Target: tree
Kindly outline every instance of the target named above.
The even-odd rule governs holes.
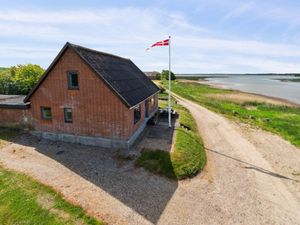
[[[26,65],[20,65],[11,67],[5,70],[0,71],[0,94],[9,94],[16,95],[20,94],[27,95],[32,88],[37,82],[41,76],[44,72],[44,71],[45,70],[38,65],[28,64]]]
[[[155,78],[153,79],[157,80],[161,80],[161,74],[159,72],[155,72]]]
[[[28,94],[29,92],[37,82],[44,72],[44,69],[42,68],[38,65],[30,64],[26,64],[28,65],[19,65],[15,68],[11,70],[11,75],[12,75],[15,82],[18,90],[18,94]],[[15,73],[15,75],[12,74]]]
[[[164,80],[169,80],[169,70],[162,70],[161,75],[161,80],[166,79]],[[175,74],[171,71],[171,80],[176,80],[176,78]]]
[[[10,88],[12,85],[13,81],[12,77],[9,72],[5,71],[4,73],[4,71],[0,73],[0,94],[10,94]]]

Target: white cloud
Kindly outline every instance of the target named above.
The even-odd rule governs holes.
[[[8,22],[10,23],[2,22],[0,20],[0,30],[1,30],[0,34],[0,38],[3,37],[25,37],[38,38],[47,37],[48,40],[52,37],[60,36],[63,32],[59,29],[56,28],[52,26],[46,25],[26,24],[27,25],[20,23],[16,23]]]
[[[205,27],[200,27],[190,22],[184,14],[177,12],[169,12],[153,8],[145,9],[128,7],[130,8],[107,8],[88,10],[47,11],[37,10],[26,11],[16,10],[0,10],[0,58],[15,62],[14,58],[23,59],[27,63],[29,58],[33,64],[35,59],[40,63],[43,58],[43,66],[46,67],[65,42],[68,41],[131,58],[144,70],[159,70],[167,67],[167,49],[154,49],[150,53],[145,53],[144,49],[154,42],[166,38],[170,33],[173,38],[173,65],[176,72],[225,72],[235,71],[236,67],[246,69],[242,72],[273,72],[284,71],[288,72],[300,70],[296,63],[286,62],[283,57],[300,58],[300,47],[292,45],[235,39],[222,39],[215,36]],[[248,10],[253,8],[254,4],[246,4],[227,14],[227,19],[237,16]],[[52,46],[47,48],[44,46]]]
[[[111,16],[114,12],[114,10],[111,10],[104,12],[77,11],[44,11],[40,10],[34,11],[7,10],[2,10],[0,14],[0,20],[5,21],[12,21],[26,23],[60,23],[58,24],[67,23],[88,23],[98,21],[96,22],[101,22],[105,23],[105,22],[110,20]]]
[[[244,21],[272,21],[278,23],[282,23],[286,24],[289,29],[295,29],[300,25],[300,21],[299,17],[300,11],[299,7],[293,7],[293,5],[289,5],[287,1],[278,1],[274,2],[273,0],[268,0],[264,1],[258,0],[247,1],[241,0],[236,1],[226,1],[227,4],[225,4],[221,7],[227,8],[228,12],[226,14],[221,20],[222,23],[228,20],[232,20],[240,18],[243,18]]]
[[[300,57],[300,48],[296,45],[292,45],[272,43],[268,43],[255,41],[243,40],[232,40],[213,38],[189,37],[183,36],[185,37],[177,37],[178,41],[176,44],[177,46],[182,48],[187,47],[202,50],[226,51],[229,53],[235,52],[236,53],[248,55],[262,55],[272,57]]]

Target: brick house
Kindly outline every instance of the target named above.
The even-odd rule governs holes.
[[[34,128],[33,134],[49,139],[107,147],[130,147],[134,142],[145,127],[148,120],[152,118],[157,112],[158,108],[158,96],[159,89],[131,60],[68,43],[67,42],[46,71],[37,84],[26,97],[23,104],[30,105],[30,112],[32,124]]]

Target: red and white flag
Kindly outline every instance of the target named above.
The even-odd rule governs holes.
[[[159,46],[168,46],[169,44],[169,39],[165,39],[167,40],[163,40],[155,43],[146,49],[146,51],[149,50],[154,47]]]

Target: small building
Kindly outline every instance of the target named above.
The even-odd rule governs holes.
[[[157,112],[158,108],[158,96],[159,88],[129,59],[75,45],[67,42],[46,71],[37,84],[25,98],[24,103],[30,112],[31,118],[27,120],[31,122],[34,129],[33,134],[52,140],[60,140],[69,142],[108,147],[114,147],[127,148],[131,146],[145,127],[148,120],[152,118]]]
[[[156,71],[151,71],[153,72],[144,72],[149,79],[154,80],[158,80],[158,78],[160,75],[160,73]]]
[[[0,125],[10,127],[15,127],[19,126],[28,125],[32,122],[31,119],[32,118],[31,113],[29,109],[30,107],[30,103],[24,103],[24,100],[26,96],[22,95],[0,95]]]

